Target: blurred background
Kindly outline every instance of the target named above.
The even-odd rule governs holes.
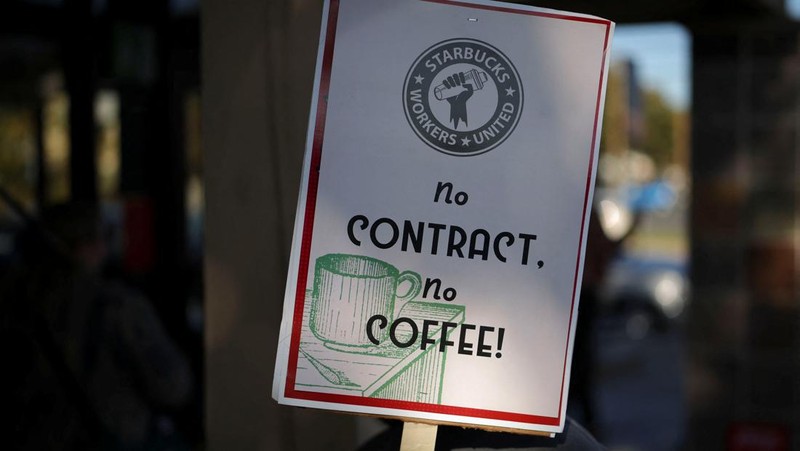
[[[354,449],[384,427],[378,421],[277,406],[270,394],[289,248],[301,168],[321,14],[321,2],[309,0],[5,0],[0,9],[0,278],[12,273],[21,260],[17,236],[53,206],[67,202],[90,202],[98,204],[107,254],[102,277],[122,281],[147,299],[172,344],[183,353],[193,377],[190,399],[170,411],[167,429],[178,431],[183,449]],[[584,400],[569,411],[612,450],[800,450],[800,292],[797,285],[800,225],[800,0],[761,0],[640,2],[563,0],[519,2],[598,15],[618,22],[612,48],[595,205],[603,235],[621,244],[596,291],[588,324],[591,375]]]

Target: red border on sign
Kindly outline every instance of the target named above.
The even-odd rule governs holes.
[[[305,298],[305,292],[313,233],[313,227],[315,215],[319,173],[327,110],[328,96],[338,13],[339,0],[330,0],[319,88],[317,96],[317,108],[308,183],[302,240],[293,317],[293,325],[290,344],[285,396],[294,398],[298,392],[294,388],[295,383]]]
[[[556,426],[560,425],[569,348],[569,341],[579,281],[578,277],[581,261],[581,252],[589,204],[594,163],[606,61],[611,22],[603,19],[563,14],[523,10],[500,6],[476,4],[453,0],[421,0],[426,2],[547,18],[599,24],[606,27],[602,61],[598,86],[589,162],[587,173],[580,236],[573,283],[572,297],[562,373],[561,396],[559,400],[559,415],[554,417],[424,403],[304,391],[295,389],[299,349],[315,214],[320,164],[324,137],[328,95],[333,57],[340,0],[330,0],[319,87],[317,95],[317,107],[307,191],[293,318],[285,391],[285,397],[304,400],[432,413],[524,423],[533,425]]]

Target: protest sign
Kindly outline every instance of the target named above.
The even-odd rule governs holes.
[[[596,167],[612,22],[595,17],[493,2],[434,0],[332,0],[326,3],[303,175],[291,256],[272,396],[283,404],[492,428],[552,432],[563,430],[584,249]]]

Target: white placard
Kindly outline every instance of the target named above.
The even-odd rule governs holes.
[[[273,394],[282,404],[491,427],[553,432],[563,430],[585,240],[592,197],[613,22],[596,17],[494,2],[434,0],[330,0],[325,8],[303,176],[288,277]]]

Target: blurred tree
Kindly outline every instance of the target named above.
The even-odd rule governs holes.
[[[674,164],[684,167],[688,165],[689,129],[689,113],[672,107],[657,88],[646,88],[639,92],[638,82],[631,80],[635,73],[630,62],[622,61],[611,66],[609,72],[600,149],[602,153],[623,157],[628,151],[635,150],[643,153],[652,158],[659,172],[668,166]]]
[[[673,157],[675,144],[674,119],[675,112],[660,93],[654,89],[645,89],[643,106],[645,126],[644,138],[641,150],[653,159],[658,169],[662,169],[674,161]]]
[[[627,151],[629,147],[629,123],[627,102],[626,75],[623,66],[615,64],[609,69],[606,98],[600,148],[602,152],[608,152],[619,155]]]
[[[673,137],[674,135],[673,148],[672,163],[682,168],[688,172],[690,161],[691,130],[690,123],[690,113],[686,110],[675,110],[673,114]]]

